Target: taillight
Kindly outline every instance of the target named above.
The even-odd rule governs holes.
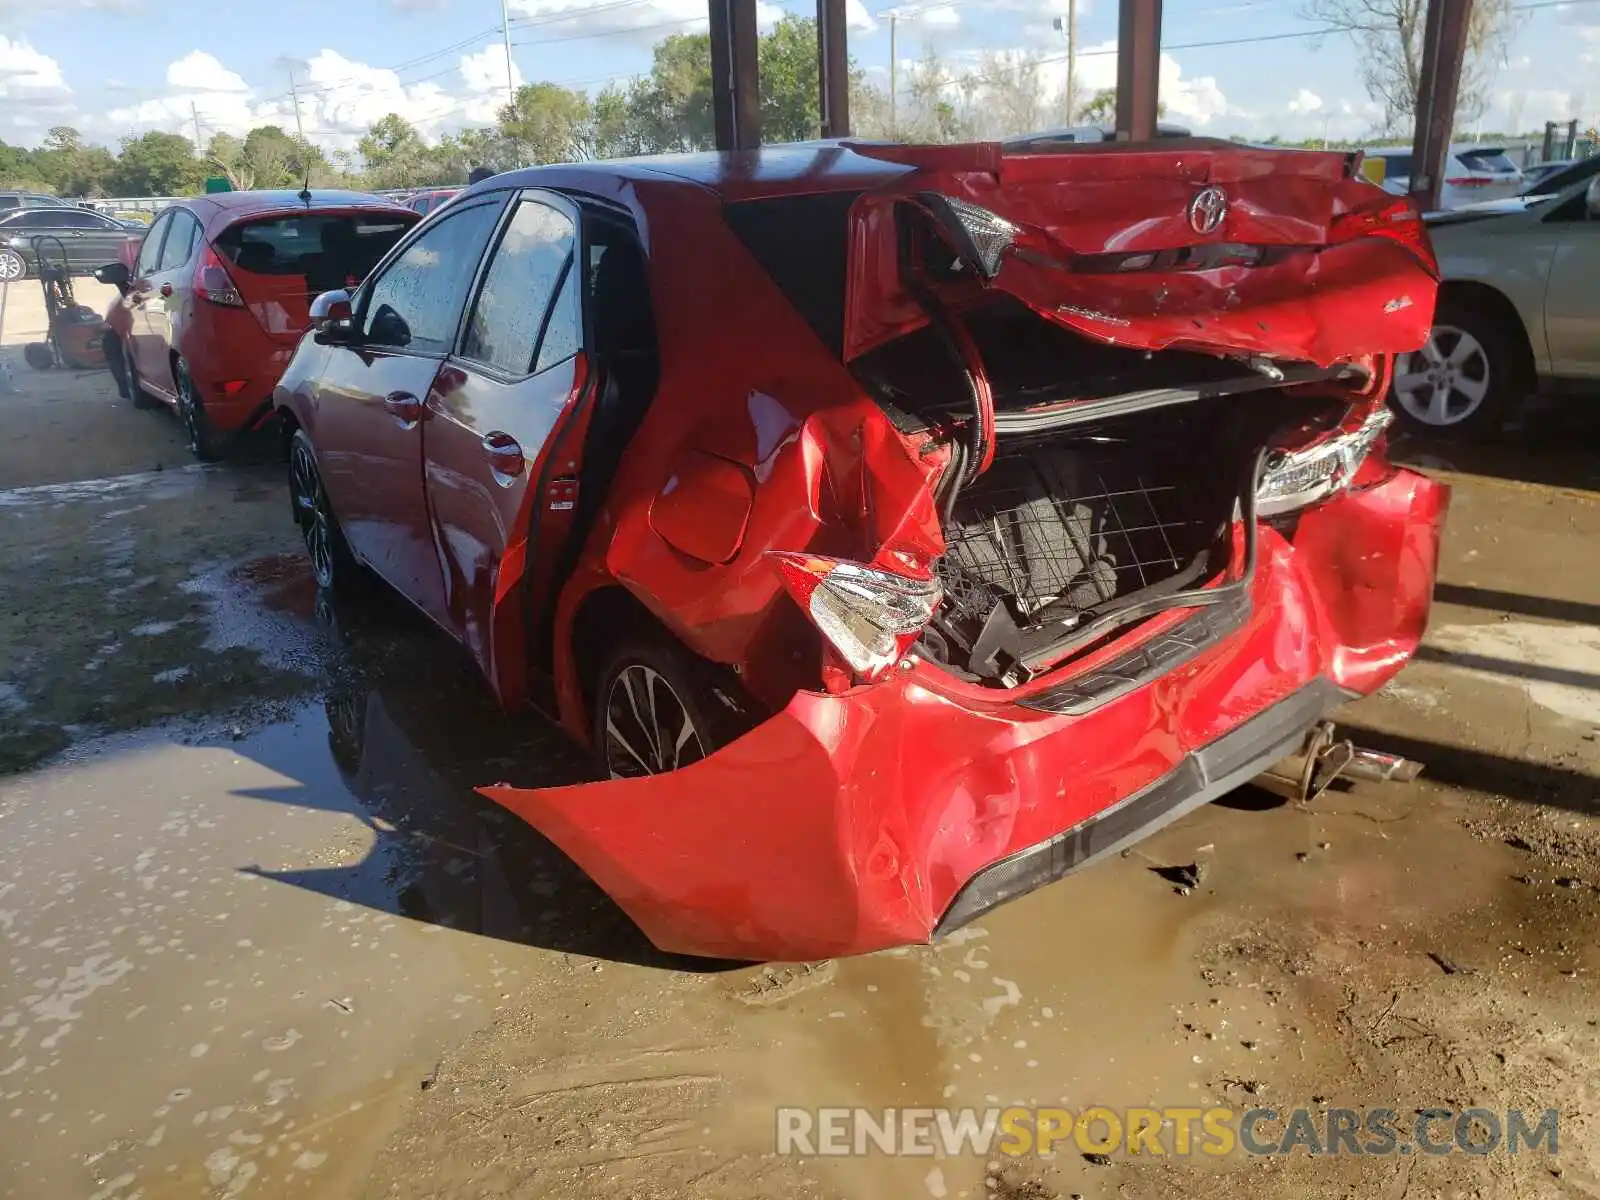
[[[1393,419],[1393,413],[1380,403],[1371,413],[1358,421],[1351,419],[1321,439],[1291,451],[1279,452],[1270,458],[1257,488],[1256,506],[1257,516],[1268,517],[1297,510],[1326,499],[1350,484],[1378,439]]]
[[[244,307],[244,301],[236,286],[229,276],[221,259],[210,246],[206,246],[196,273],[194,288],[200,298],[214,304],[233,307]]]
[[[1437,261],[1420,214],[1410,199],[1400,199],[1388,204],[1347,213],[1335,219],[1330,230],[1330,244],[1340,244],[1368,237],[1384,238],[1397,242],[1409,251],[1436,277],[1438,272]]]
[[[851,561],[802,553],[769,552],[788,591],[853,670],[870,680],[882,678],[905,655],[920,636],[943,596],[937,580],[912,578]]]
[[[1446,178],[1445,183],[1450,186],[1470,188],[1488,186],[1495,182],[1493,178],[1485,176],[1465,176]]]

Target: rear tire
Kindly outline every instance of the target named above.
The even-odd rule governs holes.
[[[662,638],[624,641],[603,658],[593,688],[593,742],[597,771],[601,778],[636,778],[686,767],[712,753],[720,743],[714,718],[717,703],[699,666],[684,650]]]
[[[308,553],[317,586],[340,597],[347,597],[358,591],[360,568],[350,551],[321,481],[313,445],[304,430],[296,429],[290,442],[288,475],[292,509]]]
[[[27,263],[23,256],[10,249],[0,250],[0,283],[7,283],[18,282],[26,278],[28,274],[28,268]]]
[[[222,447],[221,440],[211,426],[201,398],[185,361],[179,358],[174,373],[178,396],[178,411],[192,452],[199,462],[212,462],[221,457]]]
[[[1423,437],[1474,439],[1497,435],[1510,408],[1521,396],[1527,384],[1524,357],[1505,318],[1482,307],[1449,295],[1441,298],[1427,345],[1421,350],[1398,357],[1390,403],[1404,429]]]

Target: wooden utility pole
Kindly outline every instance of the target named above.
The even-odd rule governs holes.
[[[509,13],[507,0],[501,0],[503,33],[507,75],[508,103],[514,107],[516,101],[511,38],[509,26]]]
[[[1068,112],[1067,121],[1069,126],[1075,123],[1076,93],[1076,52],[1077,30],[1077,0],[1069,0],[1066,30],[1067,42],[1067,68],[1066,91]]]
[[[1120,141],[1148,141],[1154,139],[1157,131],[1158,91],[1162,13],[1162,0],[1120,0],[1116,108],[1116,139]]]
[[[1471,17],[1472,0],[1429,0],[1425,16],[1422,65],[1416,108],[1410,190],[1419,208],[1426,212],[1437,208],[1455,115]]]
[[[755,149],[761,143],[761,125],[758,62],[758,26],[755,0],[709,0],[709,26],[712,73],[712,99],[716,146],[719,151]]]
[[[298,98],[296,81],[293,71],[289,71],[289,77],[297,134],[300,141],[304,144],[305,138]]]
[[[195,135],[195,143],[196,153],[200,154],[204,154],[204,145],[201,132],[201,125],[196,102],[191,101],[191,111],[193,120]]]
[[[850,136],[848,51],[846,41],[847,31],[846,0],[817,0],[817,13],[821,132],[822,138],[841,138]]]
[[[896,34],[897,14],[892,11],[888,14],[889,26],[889,71],[890,85],[889,92],[890,114],[890,135],[892,139],[898,137],[897,113],[897,63]]]

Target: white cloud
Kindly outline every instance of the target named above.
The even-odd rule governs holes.
[[[1214,76],[1185,77],[1177,59],[1165,52],[1161,56],[1158,75],[1159,97],[1166,107],[1167,120],[1187,123],[1198,129],[1203,129],[1217,119],[1228,115],[1241,116],[1246,114],[1232,108]],[[1117,77],[1117,42],[1109,41],[1085,47],[1079,52],[1077,82],[1085,97],[1098,91],[1115,88]],[[1064,85],[1066,63],[1058,59],[1048,64],[1052,85],[1058,88]]]
[[[626,4],[613,0],[510,0],[509,7],[517,22],[512,29],[514,43],[520,39],[532,44],[589,35],[637,35],[637,44],[648,45],[675,32],[702,32],[708,25],[706,0],[630,0]],[[757,0],[757,22],[763,30],[777,23],[788,11],[773,2]],[[870,20],[863,7],[860,16]]]
[[[245,92],[249,90],[244,80],[236,73],[227,69],[213,56],[197,49],[168,65],[165,79],[171,86],[205,92]]]
[[[0,96],[10,100],[24,100],[40,98],[58,98],[69,91],[58,63],[52,58],[38,51],[29,43],[0,36]]]
[[[1288,113],[1300,115],[1313,113],[1322,110],[1324,106],[1321,97],[1307,89],[1301,87],[1287,104]]]

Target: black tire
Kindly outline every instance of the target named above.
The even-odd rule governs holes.
[[[1512,406],[1521,399],[1528,386],[1526,356],[1517,339],[1518,332],[1501,313],[1448,294],[1440,299],[1428,345],[1421,351],[1399,356],[1389,402],[1404,430],[1426,438],[1478,439],[1498,435]]]
[[[296,429],[290,441],[288,470],[291,510],[304,541],[318,587],[342,598],[359,592],[361,570],[350,551],[321,481],[313,445],[304,430]]]
[[[161,401],[152,395],[145,389],[139,376],[134,360],[119,343],[118,353],[127,375],[127,389],[134,407],[140,409],[149,410],[161,407]]]
[[[222,456],[223,441],[212,428],[206,414],[203,401],[184,360],[180,358],[175,365],[174,375],[178,398],[178,411],[191,451],[199,462],[214,462]]]
[[[717,710],[721,707],[710,686],[709,671],[678,646],[662,638],[624,640],[605,655],[595,676],[593,694],[593,743],[597,773],[602,778],[640,777],[686,766],[710,754],[726,740],[726,723]]]

